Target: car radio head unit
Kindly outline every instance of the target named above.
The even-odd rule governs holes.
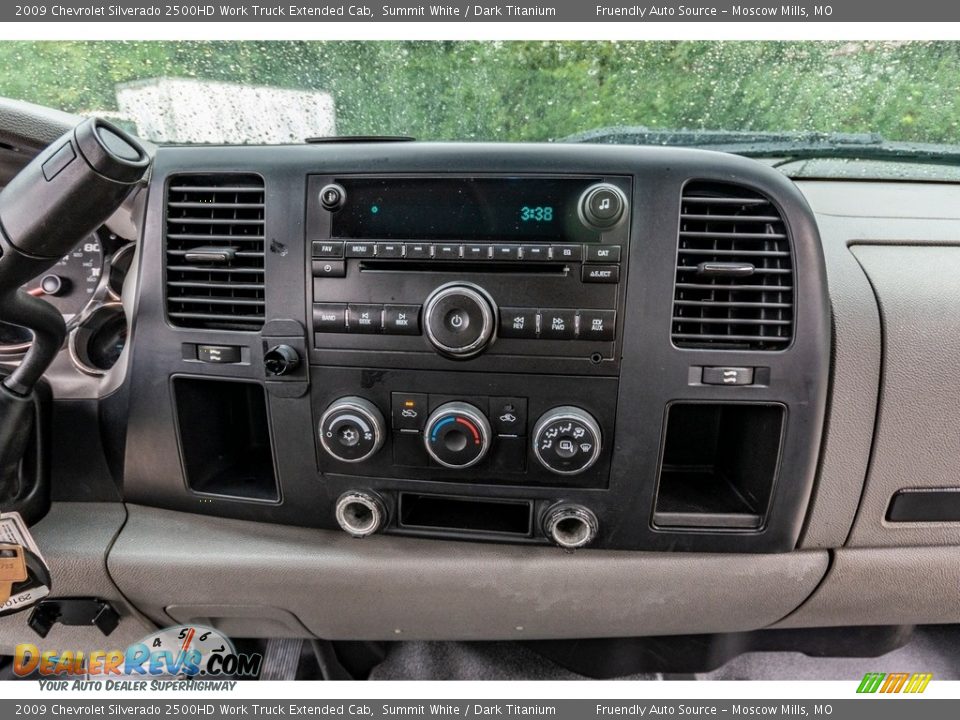
[[[436,358],[470,360],[469,367],[484,371],[570,371],[591,374],[617,374],[618,319],[623,311],[623,260],[628,254],[631,184],[627,177],[598,175],[327,175],[309,176],[305,227],[308,270],[312,286],[313,344],[316,361],[334,364],[368,364],[372,358],[410,367],[443,368]]]
[[[581,199],[586,189],[600,182],[600,178],[543,178],[493,177],[452,178],[347,178],[335,180],[333,193],[342,192],[341,196],[327,202],[338,207],[332,219],[332,237],[346,239],[471,240],[507,242],[599,242],[600,234],[596,228],[584,224],[580,209]],[[611,206],[620,198],[602,197],[597,205]]]

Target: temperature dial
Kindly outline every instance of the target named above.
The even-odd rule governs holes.
[[[321,417],[319,424],[319,435],[322,446],[331,455],[341,461],[353,463],[366,460],[380,449],[384,441],[384,419],[379,409],[371,402],[363,398],[351,396],[339,399],[330,405]]]
[[[424,438],[426,449],[429,455],[442,466],[454,469],[463,469],[474,465],[483,459],[489,449],[491,433],[490,425],[485,415],[476,407],[468,403],[456,401],[444,404],[437,408],[428,418]]]
[[[538,461],[551,472],[562,475],[574,475],[584,472],[594,464],[599,457],[602,439],[599,425],[591,415],[582,409],[572,406],[562,406],[553,409],[542,415],[535,425],[533,433],[533,450]]]

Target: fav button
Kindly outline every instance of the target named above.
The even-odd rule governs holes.
[[[316,258],[339,258],[343,257],[344,242],[320,241],[312,241],[312,256]]]

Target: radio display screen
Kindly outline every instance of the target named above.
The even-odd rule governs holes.
[[[534,178],[530,177],[464,178],[338,178],[346,194],[343,207],[332,215],[332,237],[348,239],[378,239],[579,242],[599,241],[597,232],[584,226],[578,215],[578,202],[583,190],[599,180],[595,178]]]

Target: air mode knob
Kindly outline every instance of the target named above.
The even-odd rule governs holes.
[[[351,396],[336,400],[325,410],[319,422],[318,431],[321,444],[330,455],[343,462],[356,463],[367,459],[380,449],[384,441],[384,417],[378,408],[371,402],[363,398]]]
[[[493,341],[496,324],[497,313],[494,301],[483,289],[474,284],[453,282],[439,287],[427,298],[424,307],[424,324],[427,338],[440,353],[452,358],[466,359],[481,353]]]
[[[490,447],[491,430],[488,419],[477,407],[465,402],[456,401],[442,404],[429,417],[426,424],[424,436],[425,447],[429,455],[442,466],[453,469],[464,469],[474,465],[484,458]]]
[[[602,440],[600,428],[595,419],[586,411],[574,406],[561,406],[544,413],[535,424],[533,434],[533,448],[536,458],[548,470],[559,475],[574,475],[584,472],[594,464],[599,457]]]

